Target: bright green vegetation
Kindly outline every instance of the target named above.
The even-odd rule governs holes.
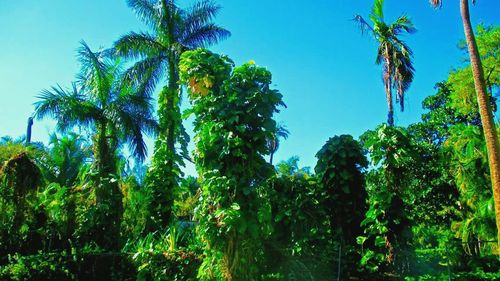
[[[152,33],[131,33],[120,38],[111,49],[94,52],[83,41],[77,55],[81,66],[77,81],[68,89],[58,86],[42,92],[35,104],[35,118],[52,118],[57,121],[57,131],[47,146],[3,137],[0,146],[0,280],[209,280],[232,281],[297,280],[302,281],[345,280],[500,280],[500,264],[494,203],[486,148],[470,65],[459,66],[443,81],[436,81],[435,93],[422,101],[425,112],[417,123],[404,127],[393,126],[391,108],[388,124],[382,124],[356,138],[349,135],[332,136],[316,154],[317,163],[314,169],[299,166],[299,159],[295,156],[273,165],[273,155],[289,132],[273,118],[285,107],[286,96],[272,86],[272,73],[251,61],[237,67],[230,58],[202,48],[228,36],[229,32],[211,23],[220,8],[211,2],[202,2],[184,11],[172,1],[160,1],[158,7],[148,1],[130,0],[129,4],[151,28]],[[379,40],[378,63],[383,65],[387,98],[395,91],[401,104],[412,77],[411,50],[396,37],[401,31],[411,32],[413,27],[407,17],[399,17],[393,25],[384,23],[381,1],[376,1],[371,18],[373,27],[361,17],[356,18]],[[496,112],[496,100],[491,93],[500,86],[500,28],[478,26],[476,36],[492,107]],[[194,118],[194,152],[189,156],[182,119]],[[157,137],[151,165],[143,165],[146,155],[145,134]],[[184,176],[181,171],[184,160],[195,162],[198,177]],[[161,86],[157,116],[153,114],[152,95],[157,83]],[[184,113],[179,112],[182,92],[188,96],[189,106]],[[134,156],[133,165],[124,155]]]

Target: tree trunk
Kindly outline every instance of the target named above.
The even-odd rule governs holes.
[[[169,69],[168,73],[169,77],[168,82],[168,89],[169,87],[168,95],[166,98],[167,105],[167,109],[169,112],[168,116],[169,120],[168,120],[166,140],[169,151],[175,154],[175,147],[176,137],[175,133],[178,120],[174,118],[176,114],[179,101],[179,96],[178,89],[179,91],[178,80],[179,80],[178,75],[177,67],[174,63],[169,61]]]
[[[27,126],[26,141],[26,145],[29,145],[31,143],[32,127],[33,123],[33,119],[34,118],[30,117],[29,116]]]
[[[487,95],[485,79],[480,57],[477,45],[471,24],[469,11],[468,0],[460,0],[460,7],[464,30],[468,48],[475,87],[482,124],[487,148],[490,172],[495,208],[496,222],[498,233],[497,232],[498,245],[500,248],[500,154],[498,136],[493,119],[493,116],[490,105],[489,96]]]
[[[101,247],[108,250],[116,250],[120,249],[120,224],[123,211],[122,200],[122,194],[117,181],[112,179],[117,176],[116,160],[110,146],[108,134],[108,127],[106,121],[100,121],[97,126],[97,134],[95,137],[94,151],[95,163],[95,167],[97,174],[94,180],[95,195],[96,205],[95,204],[96,211],[95,215],[97,218],[96,222],[92,226],[89,234],[92,240]]]
[[[384,72],[384,84],[386,93],[386,97],[388,106],[388,125],[392,127],[393,125],[394,127],[394,120],[393,116],[394,114],[392,97],[392,93],[391,76],[392,75],[391,70],[392,66],[391,65],[391,61],[389,57],[389,51],[387,47],[386,48],[385,64],[384,67],[385,67]]]
[[[392,97],[392,93],[389,80],[387,81],[385,86],[387,103],[388,105],[388,125],[392,127],[393,125],[394,127],[394,119],[393,114],[394,116],[393,104]]]

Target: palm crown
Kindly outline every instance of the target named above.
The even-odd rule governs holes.
[[[49,116],[56,118],[58,130],[67,131],[76,126],[81,126],[96,129],[104,138],[109,139],[109,144],[112,148],[124,143],[129,143],[130,151],[140,160],[144,160],[147,151],[143,136],[143,132],[150,134],[155,132],[157,125],[152,113],[152,106],[149,98],[144,93],[144,85],[136,84],[128,80],[123,80],[119,61],[107,59],[100,53],[93,53],[86,43],[84,41],[78,51],[78,56],[81,67],[77,82],[73,84],[72,89],[64,89],[60,86],[54,87],[50,90],[44,90],[38,98],[42,99],[35,104],[36,108],[35,114],[39,119]]]
[[[137,14],[151,29],[153,33],[143,32],[132,32],[120,38],[115,44],[116,55],[130,59],[135,59],[139,61],[126,73],[132,77],[147,82],[150,95],[167,70],[169,80],[176,80],[176,73],[172,73],[169,64],[176,70],[180,54],[185,50],[208,46],[228,37],[231,33],[223,28],[216,25],[212,21],[221,8],[210,1],[202,1],[185,10],[178,7],[173,0],[129,0],[128,3]],[[169,86],[178,81],[172,81]]]

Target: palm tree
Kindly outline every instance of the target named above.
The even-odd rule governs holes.
[[[167,77],[166,85],[159,94],[158,101],[159,105],[158,112],[160,128],[160,133],[156,142],[150,171],[146,178],[146,182],[151,188],[157,202],[152,202],[151,219],[156,222],[148,230],[154,230],[158,227],[167,225],[170,220],[170,209],[173,199],[170,193],[177,184],[180,172],[179,165],[183,165],[182,157],[186,157],[187,153],[186,145],[188,137],[183,130],[179,105],[181,99],[180,94],[178,63],[181,55],[184,51],[214,44],[230,36],[230,32],[212,22],[220,10],[219,6],[210,1],[206,0],[197,3],[188,9],[182,9],[172,0],[128,0],[128,4],[151,29],[151,33],[143,32],[139,33],[133,32],[125,35],[114,43],[115,54],[128,59],[137,61],[127,72],[128,76],[144,82],[145,88],[150,95],[162,78]],[[182,152],[178,154],[176,150],[176,142],[181,144]]]
[[[68,90],[59,87],[54,87],[50,90],[44,90],[35,104],[35,115],[39,120],[49,115],[57,120],[57,128],[61,131],[65,132],[76,126],[88,127],[95,131],[93,138],[93,151],[94,161],[92,166],[95,175],[93,178],[96,206],[100,211],[94,231],[103,231],[94,234],[101,247],[116,249],[119,245],[117,241],[121,215],[121,194],[117,181],[116,151],[122,143],[129,143],[129,149],[140,161],[146,157],[146,147],[143,136],[143,132],[150,134],[154,133],[157,128],[157,124],[153,117],[152,108],[149,97],[144,94],[144,85],[133,83],[127,79],[123,79],[119,61],[106,59],[102,53],[93,53],[86,43],[82,42],[78,52],[81,69],[77,83],[73,83],[73,87]]]
[[[388,125],[394,126],[393,111],[393,98],[392,94],[393,88],[396,92],[396,102],[400,104],[401,111],[404,111],[404,96],[410,85],[413,80],[414,70],[412,63],[412,50],[398,37],[404,33],[414,33],[416,31],[410,19],[404,15],[397,18],[395,22],[389,24],[384,21],[383,6],[385,0],[375,0],[370,16],[371,26],[361,15],[356,15],[354,19],[360,26],[362,33],[369,32],[379,43],[376,61],[377,66],[383,64],[383,77],[388,107]]]
[[[274,155],[278,150],[280,146],[280,139],[287,139],[289,135],[289,131],[287,130],[285,125],[279,124],[278,124],[276,128],[276,130],[273,134],[272,138],[268,139],[266,144],[270,152],[270,157],[269,162],[272,166],[273,163]]]
[[[500,148],[497,131],[495,127],[492,110],[490,105],[491,103],[487,90],[483,69],[476,40],[474,34],[470,18],[469,7],[469,0],[460,0],[460,8],[463,26],[469,53],[471,65],[477,97],[482,126],[486,142],[492,186],[495,208],[497,230],[498,230],[497,236],[498,246],[500,249]],[[431,4],[435,7],[440,7],[442,4],[442,0],[431,0]],[[473,0],[473,4],[476,2]]]

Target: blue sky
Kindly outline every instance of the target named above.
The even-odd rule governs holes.
[[[351,134],[356,137],[386,120],[386,101],[379,67],[375,65],[376,41],[362,35],[351,20],[355,14],[368,15],[372,4],[372,0],[322,0],[306,1],[284,0],[218,0],[223,9],[215,22],[232,31],[232,37],[211,49],[229,56],[238,64],[253,60],[273,73],[274,86],[282,92],[287,107],[275,118],[286,125],[291,134],[275,157],[281,161],[297,154],[301,159],[301,165],[314,167],[316,160],[314,156],[329,137],[339,134]],[[75,56],[79,41],[83,39],[95,50],[100,47],[109,47],[123,33],[146,29],[127,6],[125,0],[94,0],[78,1],[56,0],[43,1],[23,0],[0,0],[0,121],[0,136],[9,135],[15,137],[24,135],[26,120],[33,111],[33,104],[41,90],[57,84],[69,86],[79,68]],[[414,62],[416,70],[415,80],[407,95],[406,111],[395,115],[396,125],[406,125],[418,121],[421,113],[421,100],[434,92],[434,84],[446,78],[448,72],[460,64],[465,55],[455,46],[463,36],[458,1],[446,0],[441,10],[433,10],[426,0],[387,0],[385,6],[386,21],[391,21],[401,14],[410,16],[418,29],[416,34],[404,37],[415,53]],[[480,0],[471,10],[473,24],[500,24],[500,1]],[[34,123],[33,140],[46,142],[49,133],[53,131],[54,122],[48,120]],[[182,7],[194,1],[177,1]],[[193,168],[188,167],[187,172],[192,174]]]

